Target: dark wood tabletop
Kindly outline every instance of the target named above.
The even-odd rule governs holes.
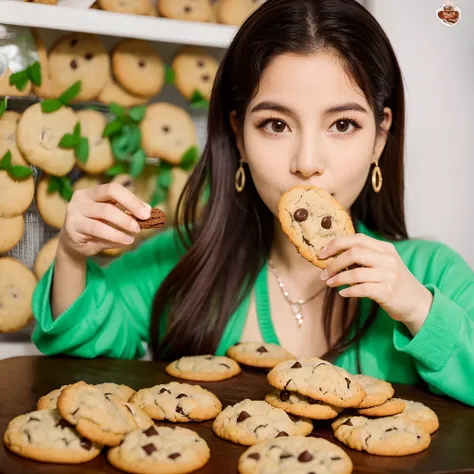
[[[34,410],[36,402],[41,396],[60,386],[82,380],[91,383],[114,382],[128,385],[137,390],[173,380],[165,372],[163,363],[101,359],[87,360],[68,358],[39,357],[22,357],[0,360],[0,429],[2,436],[10,420],[17,416]],[[334,439],[328,422],[315,422],[314,436],[321,436],[341,446],[350,456],[354,464],[354,473],[401,473],[410,472],[419,474],[430,473],[474,473],[474,409],[453,401],[437,397],[413,386],[395,385],[396,396],[422,402],[432,408],[439,416],[440,428],[432,437],[431,446],[421,454],[397,458],[373,456],[346,448]],[[65,473],[82,474],[119,472],[108,464],[103,453],[90,463],[69,466],[38,463],[24,459],[10,452],[0,442],[0,474],[46,474]],[[199,384],[217,395],[225,406],[246,399],[263,399],[269,388],[264,371],[245,369],[241,374],[227,381]],[[220,439],[212,432],[212,421],[201,423],[188,423],[180,425],[197,431],[207,442],[211,450],[211,459],[204,468],[196,472],[200,474],[236,474],[237,459],[247,448]]]

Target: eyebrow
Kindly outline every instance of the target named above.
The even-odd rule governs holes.
[[[324,116],[333,115],[331,114],[353,111],[364,113],[368,113],[367,109],[355,102],[349,102],[330,107],[321,114]],[[286,106],[275,102],[269,101],[264,101],[259,103],[252,108],[251,113],[264,110],[271,110],[277,112],[283,113],[289,115],[294,116],[295,114],[293,110]]]

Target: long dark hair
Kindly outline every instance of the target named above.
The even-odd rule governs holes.
[[[364,93],[379,125],[384,117],[383,107],[391,107],[393,120],[384,151],[379,162],[384,178],[383,190],[378,194],[373,193],[369,176],[366,185],[351,209],[352,217],[386,238],[397,240],[407,238],[404,211],[404,97],[402,77],[396,57],[387,37],[373,16],[355,0],[267,0],[240,28],[221,63],[213,88],[208,117],[208,138],[202,157],[188,181],[178,205],[178,213],[182,228],[177,229],[178,237],[186,251],[179,262],[160,286],[153,304],[150,338],[155,359],[169,360],[185,355],[214,352],[231,316],[251,290],[268,256],[273,238],[273,216],[260,198],[248,173],[245,190],[240,194],[235,192],[234,179],[240,159],[229,116],[234,110],[241,125],[246,109],[258,86],[262,73],[274,57],[287,53],[306,55],[319,51],[335,52],[341,59],[348,74]],[[374,303],[368,317],[355,321],[359,301],[344,300],[341,324],[344,332],[335,339],[332,335],[334,306],[337,293],[333,290],[326,290],[324,309],[325,333],[330,349],[326,357],[334,357],[361,338],[375,318],[377,308]],[[210,196],[204,208],[200,209],[201,196],[208,180],[210,184]],[[166,313],[166,332],[159,335],[160,321]]]

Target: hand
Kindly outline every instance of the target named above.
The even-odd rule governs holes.
[[[151,206],[143,202],[124,187],[116,183],[109,183],[95,188],[76,191],[68,205],[65,222],[60,234],[59,249],[72,257],[86,257],[95,255],[107,248],[118,248],[132,244],[134,240],[133,234],[140,232],[139,225],[135,219],[113,204],[118,203],[138,218],[145,219],[150,217]]]
[[[335,257],[321,275],[321,279],[326,280],[327,285],[331,287],[337,287],[345,285],[352,285],[338,292],[344,297],[366,297],[375,301],[394,319],[406,324],[412,332],[418,332],[428,315],[433,299],[431,292],[413,276],[401,259],[392,243],[377,240],[363,234],[335,238],[327,246],[324,252],[320,252],[320,257],[326,259],[330,257]]]

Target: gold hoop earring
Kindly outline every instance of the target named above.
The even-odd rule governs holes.
[[[235,188],[238,193],[240,193],[244,190],[246,182],[246,179],[245,170],[243,166],[243,162],[244,161],[240,160],[240,165],[236,173],[235,178]]]
[[[382,187],[383,183],[383,178],[381,170],[378,164],[378,161],[375,161],[375,166],[372,171],[372,186],[375,193],[379,193]]]

